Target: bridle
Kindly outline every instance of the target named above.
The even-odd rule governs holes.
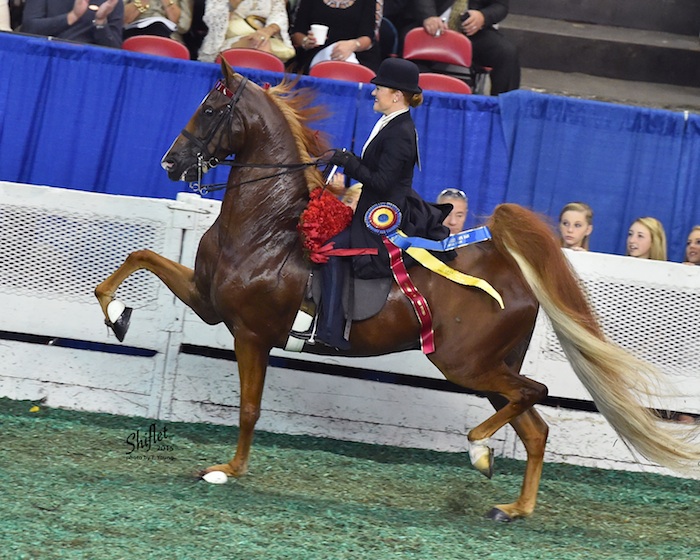
[[[216,83],[214,89],[229,98],[229,102],[220,112],[217,120],[207,135],[205,139],[198,138],[184,128],[181,132],[183,136],[200,149],[197,155],[197,181],[189,183],[191,189],[199,194],[205,194],[216,191],[272,178],[315,166],[324,165],[328,163],[320,158],[315,161],[286,164],[252,164],[238,163],[234,160],[227,159],[221,160],[211,154],[208,147],[216,135],[222,125],[230,123],[234,109],[241,97],[249,78],[243,77],[235,92],[227,88],[225,84],[220,80]],[[202,185],[202,178],[207,169],[212,169],[219,165],[224,165],[232,167],[247,168],[282,169],[282,171],[261,177],[240,182],[233,185],[226,183],[221,183],[206,185]]]

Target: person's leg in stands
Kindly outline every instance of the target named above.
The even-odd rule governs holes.
[[[491,95],[497,95],[504,92],[519,89],[521,72],[517,47],[497,30],[489,27],[470,37],[472,44],[474,65],[491,67],[490,77],[491,83]]]

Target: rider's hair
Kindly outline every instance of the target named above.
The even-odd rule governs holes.
[[[423,93],[417,93],[405,92],[401,91],[400,93],[403,95],[406,102],[408,106],[413,108],[417,107],[422,104],[423,100]]]

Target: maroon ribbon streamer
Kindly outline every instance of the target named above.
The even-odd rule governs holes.
[[[383,241],[389,253],[391,269],[395,279],[401,290],[411,303],[420,323],[420,327],[421,347],[424,354],[429,354],[435,351],[434,334],[432,327],[432,316],[427,302],[417,289],[410,278],[403,262],[401,250],[385,236],[382,236]]]

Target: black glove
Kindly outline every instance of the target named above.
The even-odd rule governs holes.
[[[345,150],[335,150],[329,161],[330,164],[339,166],[340,167],[345,167],[352,154]]]

